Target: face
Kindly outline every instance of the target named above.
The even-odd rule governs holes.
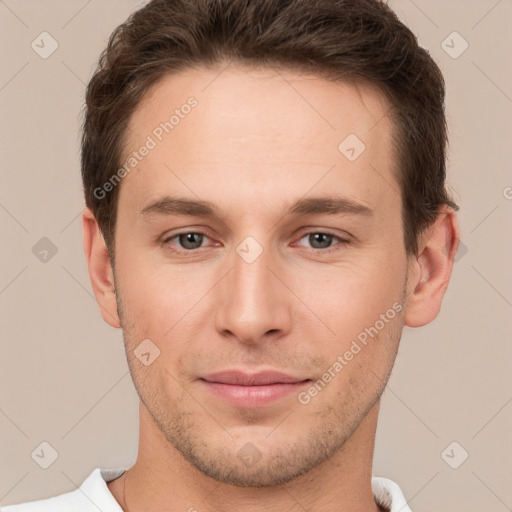
[[[247,486],[262,486],[287,482],[320,464],[340,450],[378,402],[393,365],[402,329],[408,260],[404,248],[401,205],[392,140],[393,125],[386,115],[389,105],[380,93],[369,86],[330,82],[290,72],[237,67],[224,70],[192,69],[164,78],[149,91],[129,122],[126,157],[146,143],[152,148],[123,179],[119,196],[116,238],[116,298],[132,377],[144,407],[165,439],[199,470],[220,481]],[[178,108],[172,129],[161,127]]]

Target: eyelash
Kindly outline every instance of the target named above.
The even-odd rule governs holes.
[[[305,233],[298,239],[299,241],[310,235],[317,234],[323,234],[338,240],[338,243],[324,249],[316,248],[308,248],[314,252],[329,253],[340,249],[340,248],[350,244],[350,241],[327,231],[310,231]],[[170,241],[181,236],[179,235],[196,234],[201,235],[207,238],[211,238],[207,234],[201,231],[182,231],[184,232],[177,233],[163,240],[162,244],[165,246],[171,246]],[[194,249],[179,249],[181,250],[171,249],[177,253],[193,253],[205,248],[206,247],[201,247]]]

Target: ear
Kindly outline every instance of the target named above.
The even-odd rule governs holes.
[[[121,328],[120,320],[118,315],[113,272],[108,251],[101,231],[94,215],[90,209],[86,208],[82,214],[83,245],[88,267],[89,274],[93,290],[103,318],[111,327]]]
[[[407,293],[404,324],[410,327],[420,327],[433,321],[439,313],[442,300],[448,286],[459,244],[459,231],[456,213],[451,207],[447,207],[442,210],[434,224],[427,228],[420,238],[418,256],[411,258],[408,274],[409,287]]]

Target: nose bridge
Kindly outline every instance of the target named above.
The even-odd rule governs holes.
[[[289,302],[282,284],[269,268],[275,267],[274,254],[267,244],[260,244],[255,237],[248,236],[234,249],[230,259],[230,271],[227,275],[225,282],[219,291],[222,295],[219,299],[216,314],[217,330],[230,333],[244,343],[256,343],[262,340],[266,333],[279,331],[284,332],[290,328]]]

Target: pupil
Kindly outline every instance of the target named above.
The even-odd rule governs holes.
[[[202,235],[199,233],[188,233],[180,236],[180,242],[183,247],[191,249],[197,248],[201,246],[202,239]],[[318,248],[322,248],[329,247],[332,241],[332,236],[324,233],[317,233],[310,235],[310,241],[312,246]],[[195,237],[199,238],[194,241]],[[198,243],[198,247],[194,246]]]
[[[186,233],[188,234],[184,234],[180,235],[180,242],[181,244],[184,248],[193,249],[197,248],[201,246],[202,239],[202,235],[198,233]],[[199,237],[199,239],[194,242],[194,237]]]
[[[314,238],[310,239],[310,241],[312,246],[316,248],[322,248],[329,247],[332,240],[331,241],[332,236],[324,233],[315,233],[317,234],[315,234],[309,236]],[[320,247],[315,247],[315,244],[316,246],[318,241],[320,243]]]

